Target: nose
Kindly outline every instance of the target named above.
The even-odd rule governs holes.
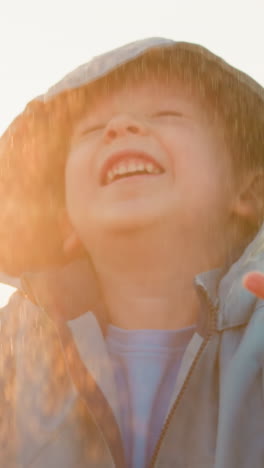
[[[106,126],[104,134],[104,140],[106,143],[111,141],[117,138],[132,134],[144,136],[148,133],[147,127],[143,122],[136,118],[132,116],[128,115],[122,115],[124,114],[113,117]]]

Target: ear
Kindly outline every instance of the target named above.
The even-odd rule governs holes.
[[[238,217],[243,219],[251,224],[256,224],[263,220],[264,212],[264,171],[252,171],[245,175],[241,177],[239,183],[236,185],[238,186],[233,206],[233,211]]]
[[[75,231],[70,232],[63,242],[63,250],[66,255],[68,255],[79,249],[81,247],[81,243]]]

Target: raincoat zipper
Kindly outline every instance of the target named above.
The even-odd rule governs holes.
[[[167,431],[172,418],[183,395],[187,387],[192,374],[201,355],[204,349],[208,343],[216,327],[216,313],[218,306],[213,304],[209,300],[209,330],[207,335],[200,347],[196,355],[187,375],[180,391],[168,415],[162,428],[162,430],[151,459],[149,466],[149,468],[155,468],[155,464],[163,441]]]

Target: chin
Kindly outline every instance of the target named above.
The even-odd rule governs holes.
[[[97,213],[97,216],[89,223],[95,226],[97,230],[112,232],[129,232],[137,230],[148,227],[156,223],[161,218],[161,214],[154,211],[152,207],[144,207],[143,203],[140,207],[137,203],[137,206],[129,206],[109,208],[103,211],[97,211],[101,214],[99,217]]]

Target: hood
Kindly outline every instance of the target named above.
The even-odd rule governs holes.
[[[163,49],[167,47],[175,47],[189,51],[201,55],[208,60],[213,62],[217,62],[228,74],[235,75],[241,84],[250,88],[253,92],[263,96],[263,88],[248,75],[231,66],[222,59],[211,52],[207,49],[197,44],[170,40],[165,38],[147,38],[123,46],[114,50],[93,58],[91,61],[82,65],[74,70],[53,86],[43,95],[38,97],[37,100],[46,102],[64,91],[81,87],[90,83],[106,75],[119,66],[134,60],[141,55],[152,50],[159,49]]]
[[[90,84],[109,74],[113,70],[146,54],[153,54],[158,61],[160,53],[169,48],[173,50],[183,50],[207,63],[214,64],[220,69],[225,72],[225,76],[230,77],[241,90],[241,102],[248,92],[264,104],[264,95],[263,88],[246,74],[234,68],[202,46],[163,38],[150,38],[137,41],[97,57],[68,74],[45,93],[30,102],[25,109],[11,124],[0,140],[0,266],[0,270],[14,276],[19,276],[22,272],[30,270],[41,270],[49,265],[62,265],[66,262],[62,248],[62,240],[58,227],[59,209],[63,208],[64,194],[62,188],[58,195],[56,191],[63,183],[66,145],[64,132],[56,139],[61,120],[67,125],[67,116],[59,105],[65,96],[70,96],[72,92]],[[56,164],[56,170],[60,177],[59,181],[54,182],[53,164]]]
[[[104,332],[107,322],[107,318],[103,300],[93,267],[87,259],[80,259],[60,268],[55,268],[49,269],[39,272],[28,272],[23,274],[20,279],[20,289],[27,298],[47,312],[55,322],[62,320],[67,322],[75,319],[89,311],[93,311],[95,314],[103,332]]]

